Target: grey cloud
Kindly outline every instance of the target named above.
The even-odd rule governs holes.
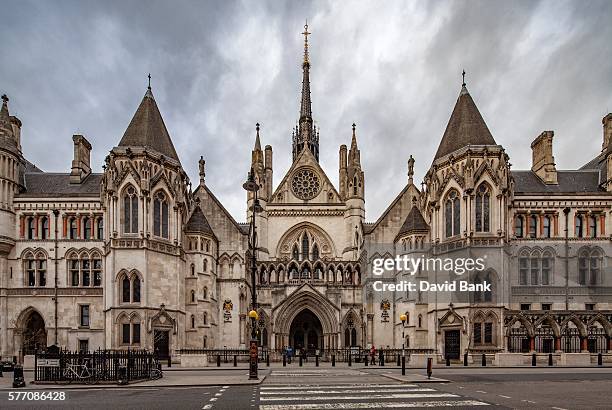
[[[10,94],[10,111],[23,121],[23,147],[26,157],[47,171],[67,171],[72,155],[70,136],[78,131],[88,136],[94,146],[93,161],[101,167],[104,156],[120,139],[144,93],[148,71],[153,74],[153,90],[180,157],[192,180],[197,182],[197,159],[203,154],[207,161],[207,183],[238,220],[244,220],[245,196],[240,185],[248,170],[256,121],[262,124],[262,143],[273,145],[276,184],[290,165],[290,135],[298,115],[301,82],[302,30],[304,18],[310,19],[313,114],[321,131],[321,163],[333,182],[337,181],[338,145],[350,143],[350,124],[356,122],[365,173],[368,220],[375,220],[406,183],[406,160],[411,153],[416,159],[417,181],[428,169],[460,89],[460,71],[466,68],[468,87],[498,143],[505,146],[516,169],[530,167],[530,143],[543,129],[555,129],[555,154],[558,168],[576,168],[591,159],[601,148],[601,116],[611,111],[612,39],[611,2],[514,1],[380,2],[156,2],[144,1],[89,3],[70,1],[38,2],[4,1],[0,36],[3,40],[0,91]]]

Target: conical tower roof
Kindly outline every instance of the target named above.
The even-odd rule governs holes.
[[[214,233],[211,227],[201,209],[199,205],[196,206],[187,223],[185,226],[184,233],[207,234],[214,236]]]
[[[119,146],[125,147],[132,146],[145,147],[156,151],[161,154],[180,162],[170,136],[167,130],[154,98],[150,87],[149,87],[121,140]]]
[[[419,232],[426,232],[429,230],[429,226],[423,217],[419,209],[414,205],[409,212],[397,236]]]
[[[434,161],[468,145],[497,145],[493,137],[468,91],[464,83],[435,156]]]

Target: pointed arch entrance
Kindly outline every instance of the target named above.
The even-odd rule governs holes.
[[[320,320],[309,308],[304,309],[296,315],[291,324],[289,334],[289,340],[290,346],[296,349],[306,348],[309,352],[324,348],[323,328]]]
[[[23,355],[33,354],[38,350],[47,348],[47,332],[44,320],[38,311],[31,309],[26,314],[22,323],[22,345],[21,349]]]

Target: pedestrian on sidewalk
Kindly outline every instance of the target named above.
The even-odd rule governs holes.
[[[372,345],[370,353],[371,359],[371,365],[375,365],[376,349],[374,345]]]
[[[384,362],[384,350],[381,348],[379,351],[379,365],[382,366],[383,366]]]
[[[293,350],[291,346],[288,346],[286,352],[287,350],[287,360],[290,365],[291,363],[293,352]]]

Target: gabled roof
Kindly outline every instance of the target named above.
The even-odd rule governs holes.
[[[450,118],[433,161],[460,149],[468,145],[497,145],[465,85],[463,85],[459,96]]]
[[[187,223],[184,228],[184,233],[193,233],[202,234],[200,233],[208,234],[214,236],[214,233],[211,227],[201,209],[199,205],[196,206]]]
[[[168,157],[180,162],[177,154],[156,103],[149,87],[138,108],[119,143],[119,146],[127,147],[131,146],[144,147],[154,150]]]
[[[398,236],[418,232],[428,232],[429,228],[420,211],[416,206],[413,206],[407,216],[402,226],[399,231]]]
[[[82,197],[99,198],[100,192],[100,186],[103,174],[93,173],[89,174],[83,182],[79,184],[74,184],[70,183],[70,174],[66,173],[48,173],[37,171],[33,172],[26,172],[24,175],[24,185],[25,191],[16,195],[21,198],[34,197],[34,198],[49,197],[49,198],[56,197],[60,198],[65,197]]]

